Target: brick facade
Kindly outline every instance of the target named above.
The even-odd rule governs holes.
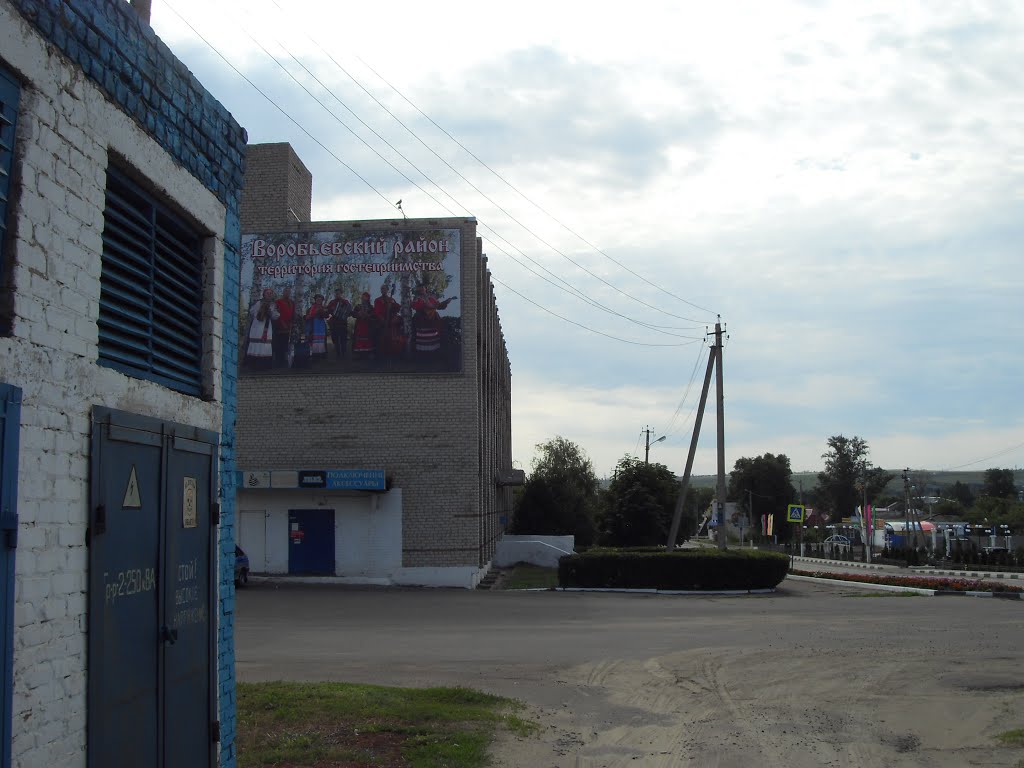
[[[246,471],[313,468],[384,468],[392,487],[402,490],[402,569],[454,569],[477,572],[489,564],[502,531],[501,518],[511,515],[511,488],[498,485],[498,476],[511,470],[511,373],[489,272],[473,219],[406,219],[402,220],[292,224],[280,228],[300,232],[390,229],[414,230],[459,229],[461,233],[461,263],[462,371],[457,373],[393,373],[303,374],[245,377],[239,380],[237,465]],[[243,199],[243,232],[266,233],[271,223],[282,220],[279,211],[263,206],[283,204],[261,193],[259,185],[274,185],[272,174],[257,168],[260,148],[255,147]],[[288,170],[287,154],[272,144],[276,168]],[[246,504],[257,503],[246,494]]]
[[[86,733],[87,531],[89,516],[90,415],[94,406],[106,406],[221,432],[221,482],[220,571],[217,656],[221,731],[220,765],[234,766],[233,560],[234,540],[234,431],[236,386],[239,206],[246,137],[244,131],[122,0],[0,0],[0,65],[22,82],[13,179],[5,295],[0,308],[11,330],[0,342],[0,379],[23,390],[19,478],[14,647],[13,765],[84,766]],[[107,165],[114,160],[205,232],[203,378],[207,399],[191,397],[97,364],[102,239]]]

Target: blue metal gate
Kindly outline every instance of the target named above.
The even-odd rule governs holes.
[[[11,713],[13,670],[13,622],[15,555],[18,527],[17,504],[17,491],[21,390],[11,385],[0,384],[0,660],[2,680],[0,687],[0,768],[9,768],[11,760]]]
[[[289,510],[289,574],[306,575],[335,575],[335,545],[334,510],[326,509],[309,509],[307,510]]]
[[[158,768],[207,768],[215,763],[215,628],[210,606],[215,605],[216,479],[217,433],[96,407],[93,416],[92,461],[92,511],[89,534],[89,591],[88,762],[90,766],[137,765]]]

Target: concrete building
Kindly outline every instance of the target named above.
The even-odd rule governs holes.
[[[0,399],[3,427],[0,445],[0,668],[0,766],[234,766],[233,566],[234,442],[240,193],[246,134],[155,35],[149,24],[124,0],[0,0]]]
[[[322,575],[362,583],[473,587],[486,571],[512,509],[511,418],[510,367],[487,265],[473,219],[397,219],[370,221],[311,221],[312,177],[287,143],[251,146],[242,205],[241,326],[238,432],[239,538],[255,573]],[[335,296],[349,304],[330,305]]]

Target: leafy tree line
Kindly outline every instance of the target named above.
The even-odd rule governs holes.
[[[1020,499],[1020,489],[1016,487],[1013,469],[991,468],[985,470],[983,482],[977,495],[973,494],[969,486],[958,481],[944,489],[942,493],[943,500],[931,507],[930,514],[952,517],[973,523],[1008,524],[1015,532],[1024,533],[1024,503]]]
[[[607,488],[601,489],[591,461],[580,447],[560,435],[536,446],[537,450],[527,481],[516,499],[511,533],[546,535],[574,534],[577,546],[586,547],[597,544],[611,546],[651,546],[666,544],[680,489],[680,482],[666,465],[646,462],[628,455],[619,460]],[[707,507],[713,494],[712,490],[689,488],[684,502],[679,541],[685,540],[696,528],[698,511]]]
[[[590,460],[578,445],[560,436],[538,445],[529,477],[517,497],[511,533],[547,535],[575,534],[577,545],[640,546],[665,544],[680,491],[679,478],[666,466],[625,455],[617,464],[606,489],[602,489]],[[854,515],[856,508],[866,503],[878,507],[897,499],[902,514],[904,501],[883,493],[895,475],[871,464],[868,444],[862,437],[837,435],[827,438],[823,470],[817,474],[817,484],[802,493],[804,503],[818,512],[814,522],[821,527]],[[790,459],[784,454],[766,453],[760,456],[737,458],[729,477],[728,498],[749,521],[752,534],[763,534],[763,518],[768,515],[774,517],[774,532],[779,541],[789,541],[797,527],[786,523],[786,508],[800,498],[792,482]],[[915,489],[910,505],[927,513],[923,517],[946,515],[970,522],[1007,523],[1016,531],[1024,531],[1024,503],[1020,502],[1012,470],[988,469],[977,497],[964,483],[957,482],[945,489],[943,502],[925,505],[922,491],[929,486],[926,476],[909,477],[907,484]],[[690,487],[684,505],[679,541],[690,537],[714,497],[714,489]]]

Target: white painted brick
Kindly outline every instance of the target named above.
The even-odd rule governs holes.
[[[83,591],[86,587],[84,574],[71,572],[68,572],[56,574],[53,578],[53,583],[52,587],[55,594],[64,596]]]
[[[15,256],[20,266],[25,269],[34,271],[45,274],[47,270],[47,260],[45,251],[37,245],[23,240],[17,240],[16,246]]]

